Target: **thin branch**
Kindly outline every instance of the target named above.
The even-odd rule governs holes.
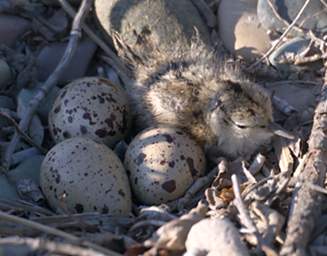
[[[250,65],[247,69],[247,70],[251,70],[264,60],[269,57],[272,52],[277,48],[282,41],[296,24],[302,15],[307,6],[310,2],[312,0],[306,0],[306,2],[305,2],[292,22],[283,33],[274,45],[258,60],[254,63]]]
[[[240,216],[240,219],[242,223],[246,228],[248,232],[254,234],[257,239],[258,243],[259,243],[261,239],[260,240],[259,235],[256,227],[250,217],[248,211],[245,206],[242,199],[240,190],[240,186],[236,175],[234,173],[231,178],[233,186],[234,197],[235,197],[234,201],[233,201],[235,206],[239,212]]]
[[[19,134],[27,143],[36,148],[42,153],[45,154],[47,153],[47,150],[41,146],[35,143],[29,135],[20,129],[18,124],[17,123],[11,116],[4,112],[3,113],[0,109],[0,116],[4,117],[5,118],[13,125],[15,129]]]
[[[327,134],[326,136],[327,123],[327,67],[325,62],[325,81],[320,94],[320,101],[315,112],[313,126],[308,143],[309,145],[308,156],[304,164],[303,170],[299,175],[299,179],[305,181],[304,183],[298,182],[293,193],[293,199],[290,206],[290,211],[285,242],[281,251],[281,255],[307,255],[307,246],[311,239],[311,236],[317,222],[321,214],[322,200],[322,196],[319,191],[312,189],[313,185],[324,187],[327,168]]]
[[[45,239],[39,238],[34,238],[12,237],[9,237],[0,239],[0,244],[2,247],[4,249],[11,246],[13,247],[13,251],[18,246],[26,246],[35,251],[42,251],[42,252],[46,251],[52,254],[52,255],[56,254],[74,256],[105,256],[105,254],[97,252],[97,251],[69,244],[69,243],[58,242],[50,241]]]
[[[43,225],[39,223],[26,219],[16,216],[8,214],[2,211],[0,211],[0,219],[4,221],[14,222],[14,223],[23,225],[27,227],[41,231],[45,233],[57,236],[65,239],[75,244],[83,245],[102,253],[106,255],[118,256],[119,254],[95,244],[87,241],[84,241],[78,237],[57,229]]]
[[[275,8],[272,2],[272,0],[268,0],[267,2],[271,9],[273,13],[277,18],[280,21],[287,27],[291,25],[285,20],[285,19],[280,16],[278,12]],[[300,32],[303,32],[303,30],[295,25],[294,24],[294,29]]]
[[[24,132],[28,129],[30,123],[40,103],[45,97],[54,85],[55,86],[62,75],[70,63],[77,49],[78,44],[81,37],[81,25],[86,15],[90,9],[93,1],[91,0],[84,0],[81,4],[78,12],[74,19],[71,30],[70,37],[67,47],[64,54],[56,68],[33,98],[30,101],[27,108],[24,113],[19,125],[20,130]],[[8,170],[10,166],[12,154],[15,152],[17,145],[20,141],[21,136],[16,131],[9,145],[6,150],[3,165],[6,170]]]

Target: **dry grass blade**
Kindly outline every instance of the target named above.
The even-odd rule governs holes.
[[[2,211],[0,211],[0,220],[11,222],[15,222],[14,223],[23,225],[30,228],[39,230],[47,234],[58,236],[67,240],[72,243],[86,246],[93,249],[94,250],[102,253],[105,255],[110,255],[117,256],[121,254],[119,254],[95,244],[91,243],[87,241],[84,241],[78,237],[57,229],[43,225],[39,223],[16,216],[8,214]]]

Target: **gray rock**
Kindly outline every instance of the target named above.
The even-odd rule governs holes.
[[[19,38],[25,32],[31,27],[31,23],[27,20],[16,16],[10,15],[0,14],[0,44],[4,44],[10,47],[12,47]]]
[[[141,37],[146,37],[154,48],[167,53],[174,52],[178,46],[186,50],[191,44],[193,38],[198,34],[198,39],[210,46],[211,42],[209,31],[200,14],[191,1],[185,0],[173,1],[175,0],[157,0],[147,1],[125,0],[114,0],[110,1],[104,0],[95,0],[95,12],[100,24],[107,35],[111,36],[111,31],[117,31],[125,42],[135,51],[143,55],[147,54],[151,56],[152,51],[142,41]]]
[[[11,100],[13,99],[7,96],[1,95],[0,96],[0,108],[6,108],[10,110],[14,110],[15,108],[15,104],[13,100]]]
[[[12,76],[11,71],[9,66],[5,60],[0,59],[0,91],[3,90],[5,90],[7,86],[10,82],[12,80]]]
[[[14,186],[9,183],[7,179],[4,175],[0,175],[0,199],[5,200],[10,200],[10,201],[14,200],[18,200],[20,199],[18,195]]]
[[[264,28],[260,24],[256,12],[257,0],[244,0],[238,1],[222,0],[220,3],[217,16],[218,20],[220,37],[223,42],[225,47],[232,53],[249,61],[253,61],[269,49],[270,45],[269,38]]]
[[[49,25],[38,24],[33,28],[36,30],[40,33],[49,41],[54,41],[61,36],[68,30],[69,24],[69,20],[65,12],[61,9],[60,9],[54,13],[51,17],[47,17],[47,21]],[[52,26],[50,30],[48,25]]]
[[[39,186],[40,184],[40,167],[44,158],[44,156],[40,155],[35,155],[19,164],[16,168],[11,170],[8,175],[16,182],[23,179],[31,179],[35,184]]]
[[[37,148],[31,147],[30,148],[20,151],[16,152],[13,154],[11,159],[12,165],[16,165],[28,159],[37,155],[39,155],[39,150]]]
[[[89,64],[94,54],[97,47],[91,40],[85,40],[81,41],[75,54],[69,66],[65,71],[59,82],[64,83],[84,76],[87,70]],[[59,62],[66,48],[67,43],[53,43],[43,48],[37,57],[37,61],[36,61],[38,72],[38,77],[40,81],[45,81],[54,70]]]
[[[299,37],[296,37],[292,39],[283,44],[279,47],[269,56],[269,60],[272,65],[276,67],[279,71],[286,73],[286,74],[290,72],[291,70],[297,68],[294,66],[292,66],[293,62],[292,58],[289,57],[299,55],[305,51],[309,45],[311,41],[310,39],[307,39]]]

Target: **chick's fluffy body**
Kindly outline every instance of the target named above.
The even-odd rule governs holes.
[[[268,141],[272,134],[266,130],[266,125],[272,121],[272,111],[270,97],[261,87],[243,77],[235,67],[230,67],[217,58],[214,52],[210,51],[204,46],[200,44],[195,44],[188,50],[181,51],[177,46],[174,54],[168,54],[152,51],[150,57],[141,57],[134,54],[132,59],[128,59],[129,66],[132,67],[135,82],[128,91],[134,103],[138,124],[143,127],[155,126],[162,124],[170,125],[184,129],[196,140],[207,148],[214,148],[224,155],[232,157],[251,154],[260,145]]]

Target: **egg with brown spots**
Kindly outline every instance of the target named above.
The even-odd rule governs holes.
[[[164,203],[181,197],[193,182],[200,176],[204,174],[205,168],[205,156],[200,146],[195,143],[186,133],[178,129],[169,127],[160,127],[156,128],[150,128],[143,131],[135,137],[128,147],[125,157],[125,167],[129,176],[132,189],[137,199],[142,203],[147,205]]]
[[[64,141],[53,147],[47,154],[41,165],[40,181],[41,187],[51,207],[58,212],[81,213],[95,211],[102,213],[107,213],[113,215],[127,215],[131,210],[131,193],[128,178],[122,163],[110,148],[102,144],[97,143],[90,139],[81,137],[75,137]]]
[[[129,129],[130,123],[130,116],[127,96],[122,88],[113,84],[107,79],[95,77],[86,77],[74,81],[69,84],[60,91],[50,112],[49,117],[49,126],[51,134],[56,143],[72,137],[81,136],[85,136],[112,147],[126,135]]]

